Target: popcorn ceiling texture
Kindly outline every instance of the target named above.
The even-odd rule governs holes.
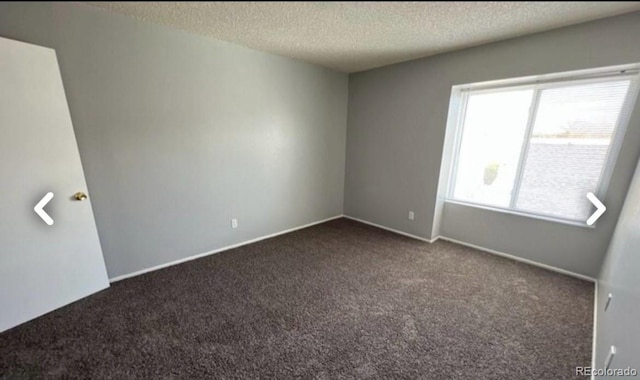
[[[180,29],[189,32],[231,42],[248,47],[316,64],[344,72],[355,72],[440,53],[624,13],[640,10],[640,2],[371,2],[365,3],[343,2],[89,2],[89,4],[138,19]]]

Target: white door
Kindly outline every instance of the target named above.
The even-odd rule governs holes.
[[[6,39],[0,37],[0,332],[51,311],[109,286],[108,279],[89,198],[83,201],[76,200],[73,195],[87,190],[55,51],[51,49]],[[44,207],[43,218],[34,211],[34,206],[50,191],[54,196]]]

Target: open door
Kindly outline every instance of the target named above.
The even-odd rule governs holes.
[[[108,287],[109,283],[89,198],[73,194],[87,190],[55,51],[51,49],[6,39],[0,37],[0,332]]]

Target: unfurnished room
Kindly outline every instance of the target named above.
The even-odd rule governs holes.
[[[640,2],[0,2],[0,379],[610,379],[639,377],[640,365]]]

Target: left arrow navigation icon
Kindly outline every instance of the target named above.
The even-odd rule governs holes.
[[[43,208],[47,205],[54,196],[53,192],[48,192],[34,207],[35,212],[47,225],[51,226],[54,222],[52,218],[45,212]]]

